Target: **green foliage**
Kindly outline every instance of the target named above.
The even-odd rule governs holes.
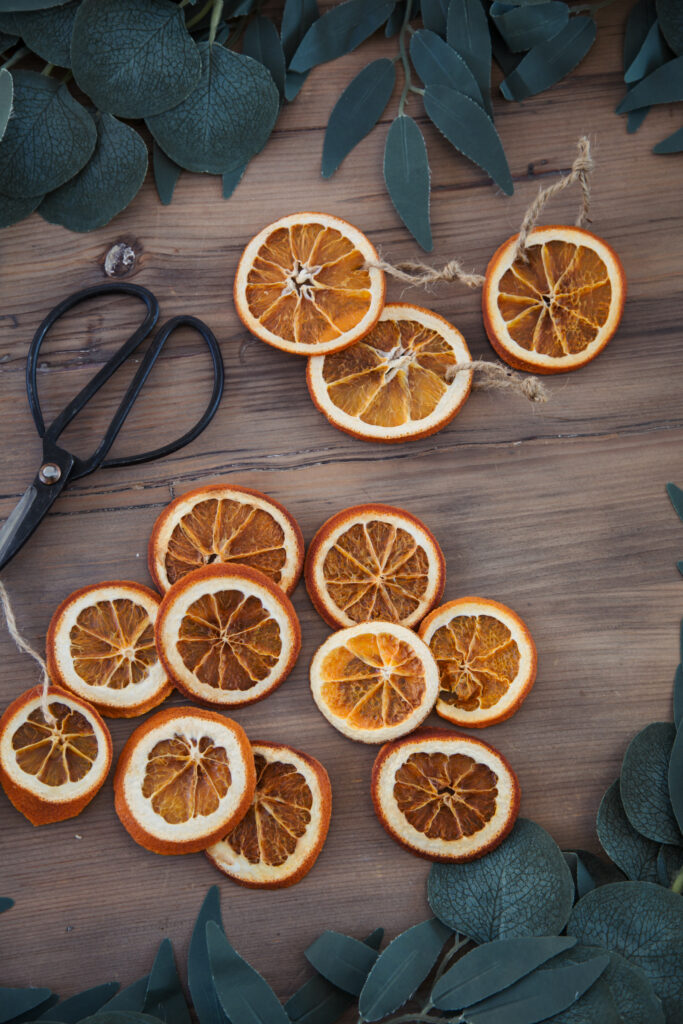
[[[81,0],[72,0],[68,3],[40,10],[18,13],[15,17],[15,25],[26,46],[44,60],[63,67],[70,67],[71,42],[75,18]]]
[[[214,885],[208,891],[201,908],[193,930],[188,953],[188,985],[199,1024],[226,1024],[227,1020],[212,982],[212,976],[208,956],[206,932],[207,924],[211,921],[222,930],[223,926],[220,909],[220,900],[218,887]]]
[[[353,1003],[353,997],[335,986],[317,972],[293,994],[285,1005],[285,1010],[292,1024],[334,1024]],[[374,930],[364,941],[372,950],[378,950],[384,933],[382,928]]]
[[[51,996],[51,990],[44,988],[20,988],[0,987],[0,1024],[4,1024],[44,1003]]]
[[[379,59],[369,64],[354,78],[341,95],[331,113],[325,135],[322,159],[322,177],[330,177],[338,168],[349,153],[376,125],[390,100],[396,80],[395,65],[389,59]]]
[[[158,195],[163,206],[171,203],[176,185],[182,169],[172,160],[168,157],[155,141],[153,141],[153,172]]]
[[[343,991],[355,996],[360,994],[370,970],[377,959],[377,952],[361,941],[334,931],[326,931],[306,949],[305,956],[313,968],[335,986]]]
[[[490,33],[486,14],[480,0],[450,0],[447,17],[447,43],[461,56],[472,72],[477,82],[485,108],[490,115],[492,112],[490,89],[492,51]]]
[[[359,1012],[364,1021],[378,1021],[403,1006],[415,993],[435,964],[447,939],[452,936],[452,931],[436,919],[432,918],[408,929],[391,942],[373,964],[360,992],[359,1003]]]
[[[305,72],[320,64],[330,61],[351,51],[363,42],[386,22],[394,7],[394,3],[383,0],[347,0],[331,8],[312,24],[301,41],[290,63],[291,70],[298,72]]]
[[[102,1010],[128,1012],[126,1011],[141,1012],[146,996],[149,979],[149,975],[144,976],[118,992],[101,1008]]]
[[[206,928],[206,939],[213,984],[222,1007],[232,1024],[249,1021],[253,1024],[289,1024],[289,1020],[276,995],[262,976],[237,954],[216,922],[208,921]]]
[[[680,830],[671,803],[669,791],[669,764],[676,731],[674,723],[658,722],[647,726],[633,738],[624,757],[621,774],[620,793],[626,815],[632,826],[644,836],[658,843],[680,844],[682,840]]]
[[[191,1018],[182,990],[180,979],[177,970],[170,940],[166,939],[160,944],[149,978],[142,1011],[168,1024],[190,1024]]]
[[[432,241],[429,212],[430,204],[430,171],[426,146],[421,130],[414,119],[404,114],[394,120],[387,135],[384,157],[384,177],[389,195],[399,216],[421,246],[428,251],[432,249]]]
[[[607,790],[600,804],[597,820],[597,831],[602,847],[608,855],[622,870],[630,880],[658,881],[657,860],[660,848],[660,844],[640,834],[631,824],[625,813],[620,793],[620,784],[618,779]]]
[[[12,109],[13,99],[13,81],[11,73],[3,68],[0,72],[0,141],[5,133]]]
[[[656,0],[656,11],[663,35],[671,48],[677,55],[683,55],[683,8],[678,0]]]
[[[284,52],[280,37],[273,21],[268,17],[256,16],[247,26],[243,39],[242,52],[259,62],[269,70],[282,99],[285,95],[286,64]]]
[[[40,1020],[59,1022],[63,1024],[76,1024],[84,1018],[96,1013],[106,1005],[115,995],[119,987],[118,982],[112,982],[88,989],[70,998],[60,1002],[40,1013]]]
[[[550,88],[574,69],[586,55],[595,41],[597,29],[594,19],[590,16],[580,15],[573,18],[553,37],[532,47],[515,68],[507,76],[501,85],[501,92],[507,100],[522,100]]]

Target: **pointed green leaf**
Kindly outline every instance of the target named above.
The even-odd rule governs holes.
[[[625,113],[648,105],[652,105],[683,100],[683,56],[669,61],[654,71],[635,85],[617,107],[617,113]]]
[[[71,67],[71,42],[75,18],[81,0],[71,0],[73,1],[59,6],[17,14],[16,23],[24,43],[44,60],[61,67]]]
[[[636,0],[629,12],[625,28],[623,52],[623,67],[625,73],[633,62],[642,46],[651,28],[656,23],[656,14],[654,0]]]
[[[683,127],[653,146],[653,152],[657,154],[669,154],[683,152]]]
[[[14,906],[14,900],[8,897],[0,897],[0,913],[3,913],[10,909]]]
[[[683,847],[662,844],[659,849],[657,860],[657,879],[658,883],[666,888],[671,888],[676,878],[683,868]]]
[[[246,170],[246,164],[232,171],[226,172],[222,175],[222,195],[224,199],[230,198],[240,182]]]
[[[4,1024],[16,1017],[38,1006],[50,997],[51,993],[50,989],[42,988],[16,988],[0,987],[0,1024]]]
[[[12,109],[13,97],[13,82],[11,73],[4,68],[0,70],[0,142],[5,133]]]
[[[673,483],[667,483],[666,489],[674,509],[683,523],[683,490]]]
[[[624,79],[627,84],[632,84],[639,81],[671,59],[672,53],[662,36],[657,22],[651,28],[636,56],[625,72]]]
[[[683,720],[683,665],[679,664],[677,667],[674,678],[673,707],[673,713],[674,723],[677,729]]]
[[[591,891],[594,887],[625,880],[625,874],[609,861],[604,860],[589,851],[580,850],[568,851],[574,853],[590,877],[590,884],[586,883],[586,891]]]
[[[285,93],[285,57],[280,37],[273,21],[269,18],[259,15],[251,20],[248,24],[243,37],[242,52],[258,61],[268,69],[282,97]]]
[[[331,113],[325,135],[322,159],[322,175],[327,178],[332,175],[355,146],[369,133],[379,120],[392,94],[396,78],[395,66],[391,60],[385,58],[374,61],[368,65],[354,78],[341,95]]]
[[[105,1011],[128,1011],[141,1012],[144,1004],[149,979],[149,975],[145,975],[119,992],[101,1008]]]
[[[385,31],[385,37],[391,38],[398,34],[403,23],[406,7],[405,0],[396,4],[392,13],[386,22]]]
[[[290,63],[291,71],[304,72],[318,65],[337,58],[353,50],[370,36],[386,21],[393,9],[395,3],[382,0],[347,0],[330,8],[310,26]]]
[[[354,997],[344,992],[316,973],[293,994],[285,1005],[285,1010],[292,1024],[334,1024],[353,1003]],[[362,941],[376,951],[381,943],[384,932],[380,927]]]
[[[657,16],[664,36],[672,50],[679,55],[683,55],[683,10],[679,0],[656,0],[656,6]]]
[[[2,2],[0,1],[0,31],[19,37],[19,32],[17,20],[18,15],[14,13],[7,13],[2,11]]]
[[[104,1009],[95,1014],[82,1019],[78,1024],[160,1024],[159,1019],[147,1014],[139,1012],[115,1010],[111,1011]]]
[[[512,194],[514,188],[507,161],[500,139],[491,119],[481,107],[468,96],[444,86],[428,86],[425,91],[424,102],[426,112],[435,125],[456,149],[483,169],[507,195]]]
[[[485,108],[488,112],[492,113],[490,90],[491,68],[491,41],[487,17],[481,0],[451,0],[448,8],[447,37],[448,44],[464,59],[477,81]]]
[[[505,78],[500,87],[502,95],[509,100],[521,100],[550,88],[576,67],[586,55],[594,43],[596,35],[596,23],[592,17],[581,15],[571,18],[567,26],[551,39],[532,48],[523,58],[514,70]]]
[[[3,0],[2,6],[3,10],[8,10],[14,12],[29,11],[43,9],[45,8],[59,6],[65,3],[65,0]]]
[[[669,794],[673,810],[680,832],[683,832],[683,730],[677,728],[670,756],[668,776]],[[683,846],[683,837],[679,841]]]
[[[362,942],[337,932],[326,931],[305,950],[305,955],[310,964],[325,978],[343,991],[355,996],[359,995],[371,968],[377,959],[377,953]]]
[[[288,1017],[274,992],[262,976],[236,953],[217,923],[210,920],[206,927],[206,937],[213,982],[222,1007],[232,1024],[290,1024]]]
[[[88,989],[59,1003],[40,1014],[40,1021],[53,1021],[62,1024],[76,1024],[85,1017],[92,1015],[105,1006],[108,1001],[112,999],[119,988],[118,982],[113,982]]]
[[[444,85],[452,88],[468,96],[476,102],[483,106],[481,92],[472,72],[461,56],[435,33],[427,30],[419,30],[413,34],[410,44],[410,54],[413,65],[425,86]]]
[[[305,81],[308,76],[309,72],[302,73],[287,71],[285,81],[285,99],[289,102],[295,99],[302,87]]]
[[[392,202],[402,221],[424,249],[430,251],[433,245],[430,224],[430,172],[426,147],[419,127],[413,119],[405,115],[401,115],[393,121],[387,136],[384,155],[384,178]]]
[[[628,878],[632,880],[657,881],[656,863],[659,850],[659,844],[647,838],[634,829],[627,817],[621,800],[619,779],[608,788],[602,799],[597,816],[597,832],[601,845],[610,858],[622,869]]]
[[[282,17],[281,28],[281,40],[286,59],[290,61],[309,28],[319,17],[317,0],[285,0]]]
[[[168,1024],[190,1024],[190,1014],[183,994],[170,940],[166,938],[161,943],[150,974],[143,1011]]]
[[[366,1021],[378,1021],[403,1006],[415,993],[433,967],[447,939],[452,936],[452,931],[436,919],[432,918],[410,928],[395,938],[379,956],[372,967],[360,993],[359,1010],[361,1017]]]
[[[620,792],[625,813],[632,826],[644,836],[658,843],[680,844],[681,833],[671,805],[668,782],[669,762],[676,732],[675,724],[668,722],[659,722],[648,725],[636,735],[629,745],[623,760],[620,787]]]
[[[157,142],[153,140],[153,172],[158,195],[162,204],[167,206],[171,203],[174,191],[182,169],[165,154]]]
[[[421,11],[424,28],[433,32],[439,35],[445,39],[447,30],[447,23],[449,0],[422,0],[421,7]]]
[[[188,954],[188,984],[195,1012],[200,1024],[228,1024],[213,984],[213,979],[209,962],[206,935],[207,922],[214,922],[222,931],[223,927],[220,909],[220,897],[218,887],[214,885],[210,887],[202,904],[192,934]]]
[[[578,898],[580,898],[593,889],[596,884],[584,863],[581,857],[577,854],[576,886]]]
[[[510,49],[514,53],[525,51],[550,39],[567,25],[569,18],[569,9],[566,3],[556,0],[549,0],[533,5],[509,8],[509,5],[497,3],[492,4],[490,11],[496,26]]]

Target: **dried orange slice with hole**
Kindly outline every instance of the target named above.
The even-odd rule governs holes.
[[[389,620],[413,628],[442,597],[445,581],[445,559],[436,539],[420,520],[405,511],[388,505],[368,504],[351,507],[337,513],[318,530],[308,549],[305,570],[306,585],[313,604],[328,624],[334,627],[345,627],[372,620]]]
[[[515,713],[532,688],[536,677],[537,659],[536,647],[526,625],[514,611],[498,602],[478,597],[465,597],[447,603],[431,612],[420,625],[419,634],[430,647],[439,668],[440,690],[435,709],[440,716],[457,725],[471,728],[484,727],[507,719]]]
[[[310,667],[310,683],[313,697],[320,711],[334,727],[349,738],[368,743],[381,743],[405,734],[416,728],[432,710],[438,691],[438,669],[429,648],[414,632],[399,624],[388,622],[369,622],[346,628],[331,635],[316,652]]]
[[[258,491],[232,485],[217,484],[201,487],[186,493],[169,504],[156,520],[150,540],[148,554],[149,571],[157,587],[163,592],[190,572],[205,565],[225,563],[249,566],[262,572],[290,594],[300,578],[304,556],[304,545],[302,533],[296,521],[282,505]]]
[[[207,848],[240,821],[250,806],[256,782],[253,754],[244,730],[233,720],[210,710],[193,707],[180,707],[160,711],[150,717],[131,734],[119,758],[114,779],[115,807],[121,822],[135,841],[147,849],[160,854],[178,854],[196,852]]]
[[[309,872],[322,849],[328,831],[331,814],[331,788],[326,770],[315,758],[285,745],[258,741],[252,743],[256,772],[256,788],[251,806],[242,820],[226,837],[205,851],[214,865],[237,882],[251,888],[278,889],[296,884]]]
[[[263,699],[283,682],[294,666],[300,650],[301,636],[299,622],[291,602],[284,592],[261,573],[248,567],[214,565],[193,571],[171,587],[162,601],[156,627],[156,639],[159,655],[170,677],[186,695],[212,705],[239,706]]]
[[[547,226],[530,231],[526,252],[527,260],[513,258],[517,235],[510,238],[495,253],[488,266],[482,296],[484,322],[490,342],[503,360],[517,369],[549,374],[578,369],[600,353],[615,333],[621,319],[626,293],[626,280],[619,257],[603,239],[581,228],[568,226]]]
[[[466,401],[472,385],[472,371],[463,370],[451,376],[455,364],[471,362],[470,352],[462,335],[452,324],[433,312],[407,303],[393,303],[385,306],[377,325],[353,346],[333,355],[317,355],[308,360],[307,382],[314,404],[334,426],[360,439],[384,442],[399,442],[428,436],[440,430],[454,418]]]
[[[0,782],[11,803],[35,826],[64,820],[78,815],[99,791],[107,776],[112,761],[112,742],[108,729],[97,712],[83,700],[54,686],[48,688],[48,708],[54,720],[47,719],[42,708],[42,687],[36,687],[26,692],[9,705],[0,720]]]
[[[383,746],[374,763],[372,775],[372,798],[378,818],[391,837],[413,853],[436,861],[457,862],[477,859],[497,847],[512,829],[519,811],[520,789],[516,775],[504,757],[487,743],[440,729],[422,729],[409,736]]]
[[[57,609],[49,626],[46,643],[49,674],[54,681],[94,705],[102,714],[112,717],[131,717],[142,714],[159,705],[169,694],[173,688],[156,653],[154,630],[160,596],[147,587],[128,581],[111,581],[82,588],[71,594]]]
[[[365,235],[346,221],[327,214],[304,212],[287,216],[267,226],[248,243],[239,262],[234,284],[234,298],[238,315],[251,333],[276,348],[303,355],[337,351],[350,345],[373,327],[382,311],[385,288],[383,271],[366,267],[366,263],[377,261],[378,254]]]

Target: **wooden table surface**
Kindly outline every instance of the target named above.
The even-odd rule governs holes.
[[[228,377],[220,412],[200,439],[173,457],[134,469],[101,471],[68,488],[33,539],[3,573],[21,628],[39,648],[55,606],[77,586],[118,577],[147,582],[146,546],[154,519],[173,496],[208,481],[223,480],[261,489],[284,503],[299,520],[307,542],[324,519],[343,507],[368,500],[395,503],[422,517],[444,547],[448,568],[446,599],[473,593],[501,599],[526,618],[540,651],[536,686],[518,716],[484,734],[513,764],[522,780],[522,813],[547,827],[562,846],[598,849],[593,823],[600,797],[615,776],[628,739],[649,720],[669,717],[682,589],[674,561],[683,554],[683,532],[663,492],[667,479],[683,481],[683,409],[681,398],[683,219],[679,187],[682,158],[652,156],[651,145],[677,128],[679,111],[660,107],[633,137],[613,110],[622,93],[621,50],[626,4],[616,3],[599,14],[598,44],[574,74],[549,91],[516,106],[496,98],[496,120],[516,184],[513,198],[505,198],[426,123],[418,98],[410,104],[427,136],[432,168],[435,265],[455,255],[480,272],[497,245],[515,230],[537,189],[571,164],[579,135],[590,134],[596,159],[593,228],[619,252],[630,291],[621,328],[605,352],[586,369],[550,380],[551,401],[543,407],[500,393],[474,393],[457,419],[437,436],[396,447],[360,442],[335,430],[315,410],[307,394],[303,362],[248,338],[234,311],[231,295],[236,262],[245,243],[262,226],[286,213],[309,208],[328,211],[356,223],[393,260],[421,255],[396,216],[383,186],[380,155],[395,106],[329,182],[318,174],[324,126],[339,92],[365,61],[394,52],[395,42],[378,37],[350,56],[314,71],[229,203],[221,200],[219,179],[183,174],[171,207],[162,208],[149,179],[133,205],[105,229],[81,237],[34,217],[0,234],[0,517],[7,515],[35,472],[40,451],[23,392],[26,351],[35,327],[55,302],[73,290],[103,281],[103,254],[122,237],[143,252],[130,279],[157,292],[164,317],[186,312],[204,317],[220,339]],[[0,794],[2,894],[14,897],[17,906],[0,920],[5,985],[47,984],[64,995],[115,977],[125,984],[148,970],[160,940],[169,935],[183,961],[192,923],[208,885],[219,883],[227,933],[284,998],[308,975],[303,948],[327,926],[359,936],[382,924],[390,935],[426,917],[425,882],[429,865],[396,847],[374,817],[368,787],[374,748],[347,741],[321,718],[308,692],[307,668],[314,649],[329,634],[300,584],[293,598],[305,637],[299,662],[285,685],[266,701],[235,713],[252,737],[280,739],[314,754],[329,768],[334,794],[333,821],[326,846],[313,872],[297,887],[273,894],[243,890],[218,873],[203,855],[160,858],[135,845],[116,819],[110,780],[80,818],[35,830]],[[190,336],[177,336],[116,445],[119,453],[157,445],[190,422],[207,398],[209,363]],[[48,409],[58,410],[124,338],[138,310],[103,305],[58,330],[41,359],[40,382]],[[405,296],[434,308],[461,328],[475,357],[492,358],[482,325],[478,294],[454,285]],[[0,628],[0,701],[3,706],[37,680],[35,667]],[[80,452],[110,413],[120,385],[69,436]],[[563,193],[548,216],[553,222],[573,221],[578,196]],[[116,755],[134,724],[112,720]]]

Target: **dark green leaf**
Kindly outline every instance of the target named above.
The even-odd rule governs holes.
[[[662,36],[657,23],[655,23],[646,37],[640,50],[625,73],[624,77],[626,84],[632,84],[639,81],[671,59],[672,53]]]
[[[240,182],[246,170],[247,165],[243,165],[235,170],[227,172],[222,175],[222,195],[224,199],[230,198]]]
[[[683,832],[683,730],[679,728],[676,732],[670,756],[668,775],[669,794],[673,810],[680,832]],[[683,843],[683,839],[678,841]]]
[[[62,1024],[76,1024],[85,1017],[92,1015],[102,1008],[112,999],[119,988],[119,984],[115,981],[88,989],[70,998],[58,1003],[47,1011],[41,1012],[40,1021],[53,1021]]]
[[[664,1004],[665,1014],[673,1023],[683,1015],[683,899],[669,890],[649,882],[623,882],[596,888],[576,904],[568,924],[568,932],[586,944],[603,946],[619,954],[647,974],[657,994]]]
[[[379,956],[372,967],[360,993],[359,1012],[365,1021],[378,1021],[403,1006],[415,993],[433,967],[447,939],[452,936],[451,930],[433,918],[410,928],[395,938]]]
[[[26,45],[43,59],[53,64],[63,67],[70,67],[71,59],[70,55],[73,27],[80,0],[73,0],[60,6],[18,14],[16,20],[20,35]]]
[[[666,888],[670,888],[683,867],[683,847],[663,844],[660,847],[657,860],[657,881]]]
[[[582,898],[585,894],[595,888],[595,882],[580,856],[576,854],[577,859],[576,872],[576,877],[575,881],[578,898]]]
[[[285,57],[280,37],[272,20],[262,16],[258,16],[249,21],[243,37],[242,52],[258,61],[268,69],[280,93],[284,98],[285,90]]]
[[[348,0],[327,10],[308,30],[290,63],[291,71],[304,72],[318,65],[334,59],[353,50],[378,29],[388,19],[395,3],[384,0]]]
[[[412,36],[410,44],[410,55],[416,71],[426,86],[443,85],[451,87],[483,105],[481,92],[472,72],[461,56],[435,33],[427,30],[419,30]]]
[[[679,55],[683,54],[683,10],[679,0],[656,0],[656,9],[659,22],[664,37],[674,52]]]
[[[625,113],[649,105],[654,105],[669,102],[679,101],[683,99],[683,57],[677,57],[658,68],[635,85],[617,107],[617,113]]]
[[[514,188],[507,161],[500,139],[491,119],[482,107],[468,96],[444,86],[428,86],[425,91],[424,102],[426,112],[436,126],[456,149],[483,169],[507,195],[512,194]]]
[[[647,726],[636,735],[629,745],[623,760],[620,789],[624,810],[632,826],[644,836],[657,842],[677,844],[681,842],[681,834],[671,805],[668,781],[669,761],[676,731],[675,726],[669,722],[656,722]]]
[[[577,856],[590,876],[592,884],[587,891],[599,886],[625,880],[623,872],[617,868],[614,864],[599,857],[589,851],[583,850],[575,850],[574,852]]]
[[[659,850],[659,844],[647,838],[634,829],[627,817],[621,800],[619,779],[608,788],[602,799],[597,816],[597,832],[601,845],[610,858],[622,869],[628,878],[632,880],[657,881],[656,863]]]
[[[406,6],[405,2],[397,3],[396,4],[392,13],[386,22],[385,31],[385,36],[389,38],[393,37],[399,32],[403,22],[405,14]]]
[[[290,1024],[288,1017],[274,992],[262,976],[237,954],[216,922],[209,920],[206,926],[206,939],[213,982],[222,1007],[232,1024]]]
[[[516,67],[522,58],[519,54],[513,54],[500,34],[493,20],[490,20],[490,26],[492,53],[494,59],[502,71],[504,76],[509,75]]]
[[[15,12],[30,11],[63,5],[67,0],[3,0],[0,4],[0,9],[4,11],[10,11]]]
[[[53,994],[39,1005],[13,1019],[11,1024],[29,1024],[29,1022],[40,1021],[43,1013],[55,1006],[59,1001],[59,997]]]
[[[3,913],[10,909],[14,904],[14,900],[8,897],[0,897],[0,913]]]
[[[147,170],[147,147],[136,130],[108,114],[100,114],[97,125],[97,143],[91,159],[81,171],[60,188],[46,196],[38,211],[48,222],[60,224],[73,231],[85,232],[101,227],[129,205],[141,187]]]
[[[497,3],[492,4],[490,12],[499,31],[513,53],[525,51],[540,43],[547,41],[565,27],[569,19],[569,9],[566,3],[556,0],[546,0],[548,1],[509,9],[509,5]]]
[[[308,76],[309,72],[302,73],[287,71],[285,81],[285,99],[290,102],[295,99],[302,87],[305,81]]]
[[[155,140],[153,146],[153,170],[155,182],[160,201],[164,206],[171,203],[174,191],[182,169],[167,156]]]
[[[422,20],[425,28],[436,33],[445,39],[447,30],[447,18],[448,14],[449,0],[422,0],[421,7]]]
[[[630,9],[625,29],[623,53],[623,67],[625,73],[636,57],[651,28],[656,23],[656,14],[654,0],[638,0]]]
[[[354,997],[340,990],[317,973],[295,992],[285,1005],[285,1010],[292,1024],[334,1024],[353,1003]],[[384,933],[382,928],[376,930],[363,941],[373,949],[378,950]]]
[[[385,58],[374,61],[368,65],[354,78],[341,95],[331,113],[325,135],[322,159],[322,176],[328,178],[334,173],[351,150],[369,133],[379,120],[392,94],[396,77],[395,66],[391,60]]]
[[[144,1013],[131,1011],[113,1010],[112,1011],[104,1009],[95,1014],[83,1019],[78,1024],[160,1024],[159,1019]]]
[[[571,19],[566,27],[551,40],[533,47],[501,84],[500,89],[504,97],[509,100],[521,100],[546,90],[559,81],[579,64],[593,45],[596,35],[596,24],[593,17],[580,15]]]
[[[673,715],[674,723],[678,729],[683,719],[683,665],[679,664],[676,669],[674,678],[673,695]]]
[[[667,483],[666,489],[674,509],[682,522],[683,522],[683,490],[673,483]]]
[[[655,145],[652,151],[657,154],[668,154],[681,152],[683,149],[683,128],[681,128]]]
[[[317,0],[285,0],[282,17],[281,28],[281,38],[286,60],[290,61],[309,28],[319,17]]]
[[[4,54],[18,42],[18,36],[7,34],[0,29],[0,54]]]
[[[128,1011],[141,1012],[144,1004],[149,979],[149,975],[145,975],[116,994],[102,1009],[108,1011]]]
[[[219,174],[242,167],[264,146],[273,128],[279,109],[279,96],[270,74],[259,62],[215,44],[202,43],[198,47],[202,61],[202,75],[197,86],[187,98],[174,109],[147,119],[148,127],[161,148],[178,164],[186,170]]]
[[[393,121],[387,136],[384,155],[384,178],[390,197],[399,216],[421,246],[428,251],[432,249],[432,240],[429,209],[430,203],[430,172],[426,147],[419,127],[413,119],[405,115],[401,115]]]
[[[195,45],[186,29],[182,9],[170,0],[83,0],[76,17],[73,31],[71,55],[75,81],[101,110],[127,118],[141,118],[160,113],[178,104],[192,92],[201,74],[201,61]]]
[[[371,968],[377,959],[377,953],[362,942],[337,932],[326,931],[305,950],[305,956],[316,971],[343,991],[356,996],[360,993]]]
[[[177,971],[171,942],[167,938],[162,941],[150,973],[143,1011],[168,1024],[190,1024],[191,1018],[182,990],[180,979]]]
[[[16,988],[0,987],[0,1024],[4,1024],[16,1017],[38,1006],[51,996],[51,990],[44,988]]]
[[[14,89],[13,112],[0,146],[0,192],[18,198],[42,195],[59,187],[80,171],[92,154],[97,138],[97,132],[92,118],[83,106],[74,100],[64,85],[55,80],[32,71],[13,71]]]
[[[13,82],[11,73],[4,68],[0,70],[0,141],[2,140],[12,111],[13,93]]]
[[[218,887],[214,885],[210,887],[202,904],[194,927],[189,946],[187,975],[189,988],[194,1008],[200,1024],[227,1024],[227,1020],[214,987],[208,956],[206,929],[208,922],[214,922],[222,931],[223,927],[220,909],[220,897]]]
[[[491,42],[487,16],[480,0],[451,0],[448,8],[447,37],[448,44],[464,59],[477,81],[485,109],[491,114],[490,80],[491,76]]]
[[[469,1007],[509,987],[547,961],[576,944],[572,937],[521,937],[493,941],[479,946],[467,954],[445,972],[432,988],[431,999],[437,1008],[446,1011],[455,1011]]]

